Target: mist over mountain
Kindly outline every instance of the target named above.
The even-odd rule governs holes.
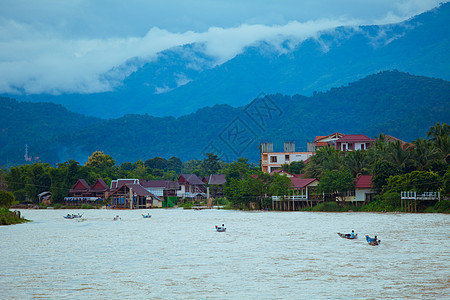
[[[236,107],[247,104],[261,93],[270,94],[274,93],[311,95],[316,91],[325,91],[331,88],[347,84],[379,71],[396,69],[405,72],[450,80],[450,12],[450,3],[445,3],[438,7],[401,23],[378,26],[341,27],[325,32],[314,38],[310,38],[298,44],[286,35],[284,42],[276,46],[271,43],[260,41],[249,47],[242,53],[220,65],[216,58],[208,54],[201,43],[191,44],[160,52],[157,58],[148,63],[138,59],[129,61],[124,65],[111,70],[104,75],[105,80],[115,82],[115,91],[91,94],[63,94],[55,96],[45,94],[24,96],[5,95],[22,101],[49,102],[62,104],[72,111],[91,116],[106,118],[115,118],[128,114],[140,114],[147,113],[154,116],[179,116],[195,112],[199,108],[216,104],[226,104]],[[127,78],[119,78],[116,71],[121,68],[126,68],[134,70]]]
[[[71,159],[83,162],[95,151],[100,150],[112,156],[118,163],[149,159],[156,156],[167,157],[176,156],[185,161],[195,158],[202,159],[206,152],[214,152],[227,162],[243,156],[256,163],[259,159],[258,144],[263,141],[273,141],[276,150],[282,151],[282,142],[295,141],[297,151],[306,151],[306,142],[314,139],[316,135],[326,135],[336,132],[347,134],[366,134],[369,138],[384,132],[409,142],[420,137],[426,137],[427,130],[437,122],[450,124],[450,82],[396,71],[383,71],[369,76],[345,86],[333,88],[326,92],[318,92],[311,96],[274,94],[262,94],[247,105],[236,108],[226,105],[215,105],[178,118],[131,114],[116,119],[104,120],[85,116],[71,112],[57,104],[20,102],[6,98],[0,98],[0,166],[24,163],[24,147],[27,143],[32,161],[48,162],[53,164]]]

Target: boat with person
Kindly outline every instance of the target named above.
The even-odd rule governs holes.
[[[353,231],[349,234],[337,233],[341,238],[352,239],[357,239],[357,234],[352,230]]]
[[[121,218],[117,215],[116,215],[113,220],[116,221],[121,220]]]
[[[76,214],[67,214],[66,216],[62,216],[66,219],[78,219],[82,217],[82,214],[81,216],[78,212],[78,214],[74,215]]]
[[[375,246],[380,244],[381,242],[381,240],[378,240],[376,235],[374,238],[369,237],[371,236],[366,235],[366,240],[369,245]]]
[[[142,214],[142,217],[145,218],[151,218],[151,216],[149,212],[148,214],[144,215],[146,214]]]
[[[225,232],[226,231],[226,227],[225,229],[224,224],[221,225],[223,226],[218,226],[216,225],[215,227],[217,232]]]

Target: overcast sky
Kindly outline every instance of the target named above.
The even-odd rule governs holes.
[[[333,28],[340,25],[382,24],[398,22],[437,6],[441,0],[239,0],[90,0],[0,0],[0,93],[14,93],[17,89],[24,90],[28,93],[91,92],[105,91],[111,88],[108,82],[99,80],[100,75],[134,57],[151,59],[157,52],[176,46],[194,42],[205,42],[208,54],[216,56],[219,63],[235,57],[245,47],[259,40],[266,40],[275,44],[286,37],[299,41],[315,35],[319,31]]]

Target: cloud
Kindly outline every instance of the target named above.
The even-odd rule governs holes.
[[[367,0],[362,7],[360,1],[353,0],[338,5],[330,0],[306,0],[300,5],[298,1],[286,0],[279,2],[264,0],[258,5],[249,0],[212,1],[198,0],[196,8],[186,1],[171,0],[163,1],[148,1],[131,0],[125,5],[123,1],[89,1],[85,0],[56,2],[47,0],[37,2],[20,0],[4,0],[0,6],[0,93],[53,93],[90,93],[108,91],[146,62],[156,59],[159,52],[175,47],[192,43],[202,43],[201,51],[216,60],[212,65],[223,63],[242,52],[244,48],[260,41],[265,41],[281,52],[286,51],[286,45],[282,43],[289,39],[292,47],[310,37],[316,37],[319,32],[339,26],[350,26],[370,23],[374,20],[387,23],[401,20],[435,5],[436,0]],[[192,59],[192,67],[201,67],[201,61],[197,66]],[[156,92],[166,92],[163,87]]]

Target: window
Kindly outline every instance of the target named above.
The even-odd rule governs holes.
[[[361,150],[364,150],[365,148],[365,144],[361,144]]]
[[[276,163],[277,161],[277,156],[270,156],[270,162],[272,163]]]
[[[285,161],[288,162],[289,162],[290,159],[288,154],[286,155],[285,156]]]

